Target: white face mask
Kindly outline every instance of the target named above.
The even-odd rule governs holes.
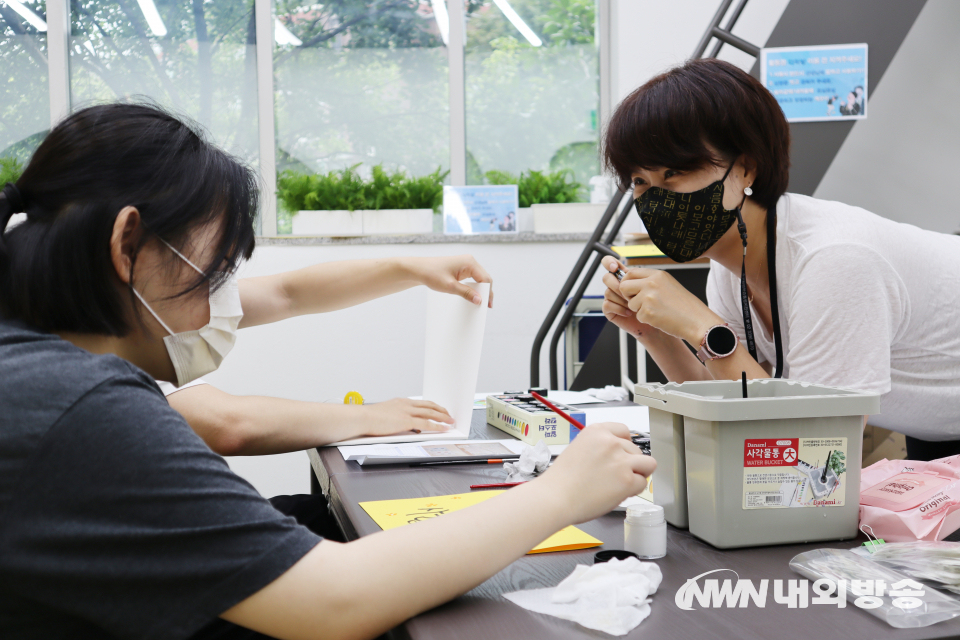
[[[210,322],[198,330],[174,333],[144,300],[140,293],[133,289],[135,295],[153,316],[170,335],[163,339],[167,350],[176,372],[178,387],[214,371],[218,368],[223,359],[235,344],[238,326],[243,316],[236,273],[234,271],[216,292],[209,294]],[[200,269],[167,242],[160,240],[196,271],[203,274]]]

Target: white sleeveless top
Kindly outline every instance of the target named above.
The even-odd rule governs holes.
[[[960,237],[932,232],[889,220],[853,206],[788,193],[777,204],[777,276],[785,378],[882,393],[881,414],[870,419],[871,424],[927,440],[960,439]],[[708,304],[744,338],[738,275],[713,262],[707,285]],[[774,340],[754,315],[754,327],[759,359],[775,363]]]

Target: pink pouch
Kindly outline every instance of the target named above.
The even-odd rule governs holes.
[[[870,526],[874,534],[888,542],[902,542],[918,540],[940,541],[960,527],[960,455],[928,462],[904,460],[882,460],[862,470],[860,486],[860,524]]]

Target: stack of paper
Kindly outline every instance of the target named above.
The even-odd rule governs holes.
[[[452,442],[445,441],[399,444],[384,444],[340,446],[338,448],[345,461],[355,461],[362,465],[400,464],[433,461],[466,461],[519,456],[526,444],[513,438],[503,440],[467,440]],[[554,445],[549,447],[553,456],[559,455],[567,445]]]

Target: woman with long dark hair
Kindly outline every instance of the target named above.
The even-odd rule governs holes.
[[[252,172],[177,119],[153,107],[121,104],[92,107],[71,115],[52,130],[15,184],[4,185],[0,202],[0,596],[0,636],[23,638],[124,638],[251,637],[255,631],[279,638],[373,638],[409,617],[469,590],[568,524],[594,518],[642,490],[656,463],[639,453],[622,424],[587,427],[544,476],[469,509],[346,544],[326,540],[281,514],[228,467],[168,404],[154,380],[185,383],[217,365],[231,345],[243,314],[234,271],[253,251],[258,192]],[[26,220],[6,229],[14,213],[26,213]]]

